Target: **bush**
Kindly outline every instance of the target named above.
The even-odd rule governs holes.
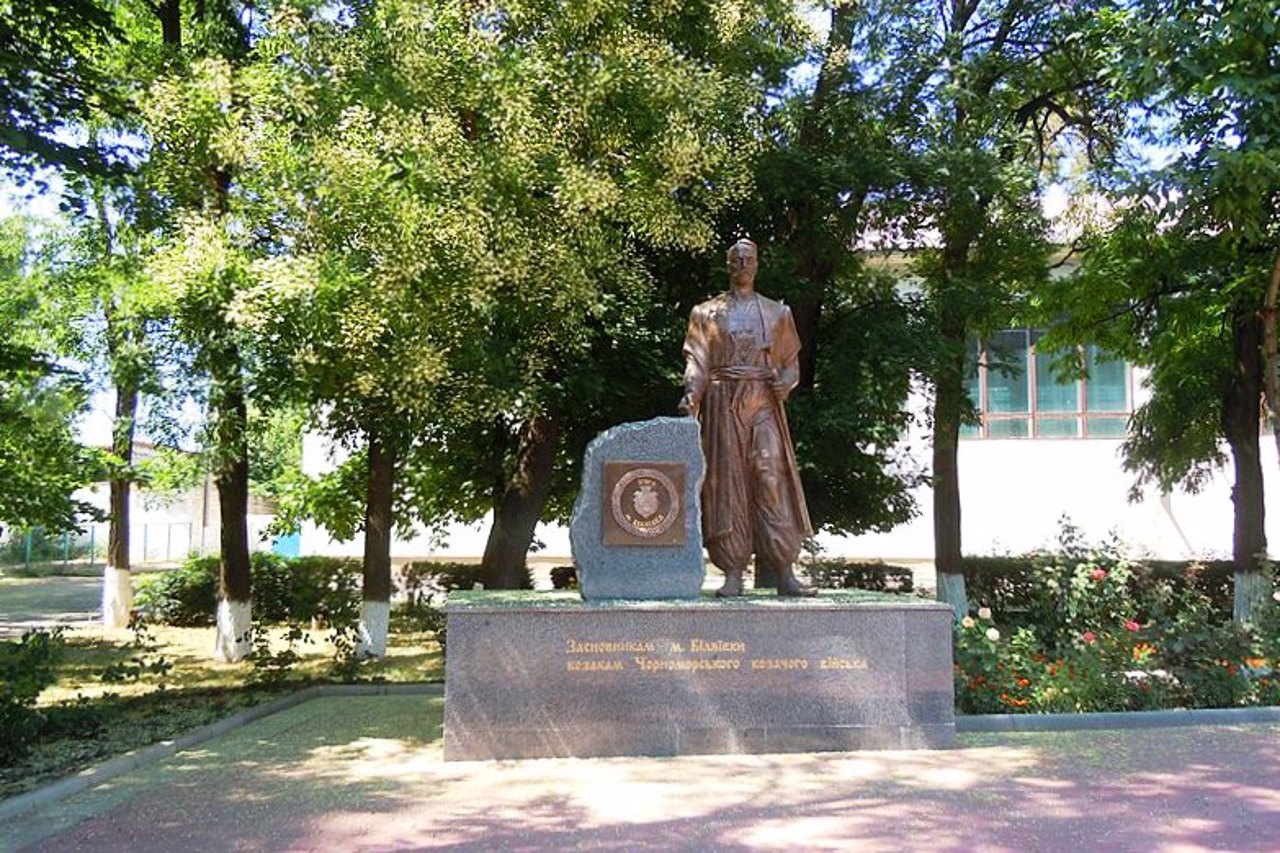
[[[576,566],[570,565],[554,566],[550,572],[551,581],[554,589],[578,589],[578,580],[576,570]]]
[[[835,559],[816,559],[805,566],[809,579],[818,587],[832,589],[858,589],[882,592],[913,593],[913,574],[909,568],[877,562],[870,563]]]
[[[24,633],[20,641],[0,641],[0,766],[8,766],[28,753],[43,724],[43,717],[34,707],[40,692],[55,681],[55,667],[62,655],[64,644],[61,627],[51,631],[35,630]]]
[[[192,557],[177,569],[152,575],[141,580],[135,599],[135,606],[144,613],[149,621],[179,626],[205,626],[214,624],[217,604],[218,557]]]
[[[267,552],[254,552],[251,556],[251,583],[254,619],[267,623],[310,619],[317,616],[336,624],[359,616],[361,562],[355,559],[311,556],[289,559]],[[137,605],[151,621],[181,626],[205,626],[215,624],[217,599],[218,557],[191,557],[181,568],[146,578],[137,595]]]
[[[1273,602],[1259,607],[1252,625],[1241,625],[1230,620],[1230,600],[1220,588],[1230,569],[1202,564],[1145,564],[1126,560],[1116,542],[1088,545],[1071,525],[1064,526],[1057,550],[1018,558],[995,558],[985,563],[978,576],[991,583],[970,586],[971,600],[984,605],[957,625],[955,637],[956,707],[960,713],[1102,711],[1179,707],[1225,707],[1274,703],[1280,699],[1280,607]]]
[[[362,563],[357,559],[317,556],[305,556],[288,560],[286,564],[289,579],[288,602],[284,618],[303,620],[319,617],[332,625],[352,624],[359,619],[362,582]]]
[[[406,564],[401,571],[400,580],[406,598],[412,601],[422,596],[454,590],[474,589],[480,582],[481,565],[470,563],[423,561],[417,561]],[[521,589],[533,589],[532,576],[526,564],[522,577]]]

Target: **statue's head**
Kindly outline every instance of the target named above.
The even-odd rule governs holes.
[[[747,238],[740,239],[728,249],[726,257],[731,280],[737,281],[740,277],[744,277],[748,280],[753,280],[758,267],[758,250],[756,244]]]

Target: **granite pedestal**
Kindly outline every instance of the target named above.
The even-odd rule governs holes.
[[[808,600],[780,599],[768,592],[730,600],[583,603],[574,593],[475,593],[451,593],[447,605],[448,628],[444,746],[446,760],[629,755],[721,754],[947,747],[954,737],[950,607],[936,602],[859,592],[831,592]]]

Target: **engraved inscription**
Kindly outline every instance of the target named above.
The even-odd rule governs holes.
[[[566,638],[564,649],[566,671],[575,673],[598,672],[668,673],[691,672],[764,674],[773,671],[799,671],[820,670],[865,671],[871,668],[866,658],[840,656],[808,657],[752,657],[746,640],[701,637],[679,638],[646,638],[633,636],[602,639]]]

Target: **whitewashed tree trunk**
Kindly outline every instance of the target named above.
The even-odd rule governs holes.
[[[103,626],[108,629],[127,628],[133,606],[133,591],[131,581],[131,573],[128,568],[118,568],[108,564],[104,569],[103,586],[102,611]]]
[[[361,608],[361,616],[359,626],[359,640],[356,653],[360,657],[385,657],[386,653],[389,629],[390,602],[386,601],[363,601]]]
[[[235,601],[223,598],[218,603],[215,647],[214,654],[215,660],[234,663],[243,660],[252,649],[251,636],[251,601]]]

